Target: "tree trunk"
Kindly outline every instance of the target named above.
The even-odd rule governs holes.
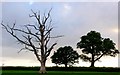
[[[92,61],[91,64],[90,68],[91,67],[95,67],[94,64],[96,62]]]
[[[92,58],[91,65],[90,67],[94,67],[94,62],[95,64],[94,58],[94,54],[92,54]]]
[[[45,74],[43,73],[47,73],[46,72],[45,62],[41,62],[40,73]]]
[[[65,63],[65,67],[67,68],[67,63]]]

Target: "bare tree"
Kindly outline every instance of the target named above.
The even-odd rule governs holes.
[[[51,10],[51,8],[47,14],[43,13],[45,14],[42,16],[41,16],[40,12],[35,12],[31,10],[33,14],[28,16],[31,17],[32,17],[36,19],[37,23],[38,24],[32,24],[34,25],[30,24],[24,25],[25,29],[23,29],[16,27],[16,23],[15,22],[11,28],[9,25],[6,25],[2,22],[1,24],[6,31],[11,35],[20,43],[24,45],[24,49],[23,47],[19,52],[23,50],[27,50],[32,51],[35,55],[37,59],[41,64],[40,73],[46,73],[46,69],[45,65],[47,58],[50,54],[52,50],[57,43],[56,42],[51,45],[49,46],[51,47],[48,47],[49,41],[50,43],[51,38],[57,38],[62,36],[54,36],[56,37],[51,36],[51,32],[53,29],[52,24],[52,20],[50,14]],[[21,37],[15,34],[19,32],[20,32],[22,37]]]

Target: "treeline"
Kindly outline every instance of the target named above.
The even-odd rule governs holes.
[[[106,67],[66,67],[68,68],[64,67],[46,67],[46,70],[49,71],[84,71],[89,72],[87,71],[93,72],[91,71],[96,72],[120,72],[120,68]],[[38,71],[39,69],[39,67],[2,67],[2,70],[25,70],[25,71],[29,70],[34,71]]]

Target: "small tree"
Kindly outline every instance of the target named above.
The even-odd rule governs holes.
[[[67,66],[67,65],[71,64],[78,63],[78,60],[79,56],[77,52],[73,50],[73,48],[69,46],[64,46],[66,47],[61,47],[57,50],[58,51],[53,53],[55,54],[51,57],[52,59],[52,63],[59,64],[59,65],[64,64],[66,68]]]
[[[106,55],[107,56],[111,56],[115,57],[119,52],[115,47],[115,43],[111,40],[108,38],[102,38],[100,33],[95,31],[92,31],[88,33],[88,34],[81,37],[81,41],[77,43],[77,48],[83,49],[82,50],[83,54],[79,55],[81,56],[79,57],[85,61],[87,61],[91,62],[91,67],[94,67],[94,63],[100,59],[102,57]],[[91,57],[88,56],[88,54],[91,54]]]
[[[35,55],[37,59],[41,64],[40,73],[46,73],[46,69],[45,66],[47,58],[50,54],[53,48],[57,43],[56,42],[52,44],[51,45],[50,47],[49,43],[51,39],[52,38],[56,38],[61,36],[54,36],[56,37],[51,36],[51,31],[53,30],[52,23],[52,19],[50,18],[50,14],[51,10],[49,10],[49,11],[46,15],[45,12],[43,16],[39,13],[41,12],[36,12],[32,11],[33,14],[29,16],[35,18],[36,20],[36,24],[30,24],[24,25],[24,27],[25,29],[18,28],[17,29],[16,24],[15,22],[11,28],[9,25],[6,25],[2,22],[1,24],[6,31],[11,35],[20,43],[24,45],[24,49],[23,47],[21,50],[19,51],[24,50],[32,51]],[[21,36],[21,37],[19,36],[20,34]],[[48,46],[49,44],[49,48]]]

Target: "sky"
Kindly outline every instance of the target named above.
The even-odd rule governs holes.
[[[9,24],[10,26],[16,21],[18,27],[22,28],[22,25],[30,23],[34,23],[35,19],[33,19],[29,18],[29,14],[32,14],[31,9],[36,12],[40,10],[41,14],[42,14],[45,12],[49,11],[50,8],[52,8],[51,17],[52,17],[54,30],[53,29],[52,35],[64,35],[64,37],[57,39],[53,40],[56,41],[57,41],[58,44],[57,45],[51,53],[51,54],[48,58],[46,65],[49,66],[55,66],[55,64],[51,63],[51,61],[50,56],[54,54],[52,53],[57,50],[59,47],[64,46],[72,46],[74,50],[75,50],[80,54],[81,54],[80,49],[77,49],[76,46],[77,42],[79,42],[81,36],[85,35],[92,30],[94,30],[101,33],[102,37],[105,38],[109,38],[113,40],[116,44],[117,49],[118,47],[118,3],[116,2],[35,2],[31,0],[32,1],[26,2],[3,2],[2,5],[2,19],[5,24]],[[0,48],[2,48],[2,57],[2,62],[4,65],[5,66],[38,66],[40,65],[35,56],[32,52],[24,51],[23,51],[18,54],[17,52],[24,46],[19,45],[14,38],[2,29],[2,45]],[[103,57],[100,62],[97,62],[96,61],[95,66],[99,66],[104,67],[102,66],[113,67],[118,67],[118,56],[114,58],[115,57],[111,57],[107,56],[108,57]],[[73,65],[76,66],[90,66],[90,63],[81,61],[80,59],[79,64]]]

